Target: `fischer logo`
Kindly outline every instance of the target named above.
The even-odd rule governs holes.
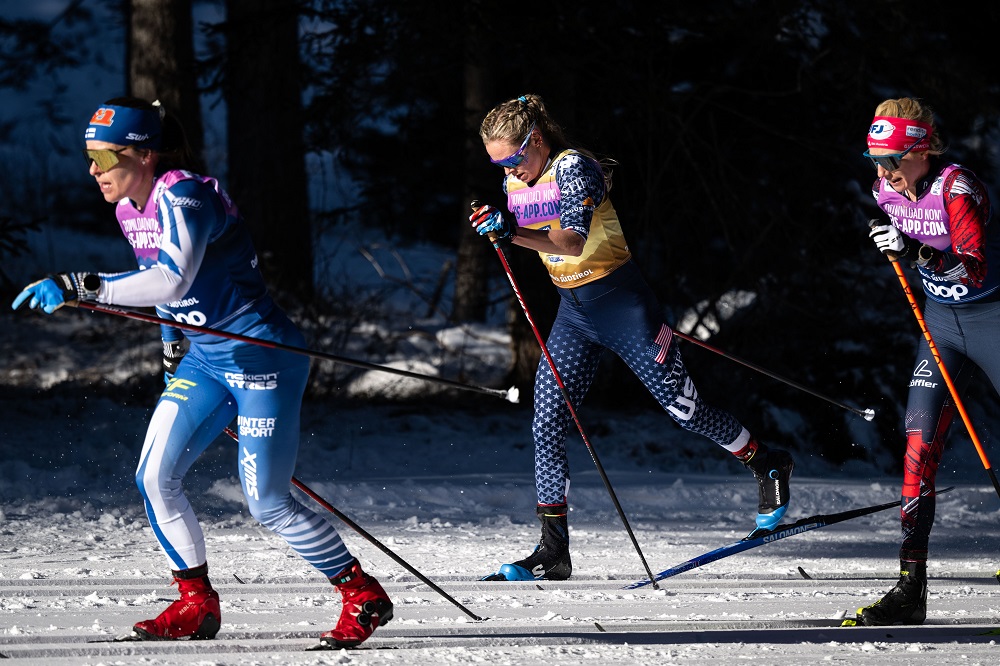
[[[937,284],[925,278],[922,280],[924,288],[928,293],[941,299],[947,299],[957,301],[969,294],[969,290],[964,284],[954,284],[950,286],[946,284]]]
[[[244,472],[244,476],[246,484],[246,494],[248,498],[259,500],[259,496],[257,488],[257,467],[256,460],[257,454],[252,454],[243,446],[243,457],[241,464]]]

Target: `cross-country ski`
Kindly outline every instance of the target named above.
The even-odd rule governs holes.
[[[810,516],[786,525],[781,525],[771,530],[755,530],[743,539],[726,545],[657,573],[654,578],[657,581],[665,579],[739,553],[783,539],[863,516],[879,512],[900,505],[900,500],[894,501],[831,514]],[[635,589],[648,585],[652,582],[647,579],[628,584],[624,589]],[[937,491],[938,495],[950,491],[954,487],[950,487]]]

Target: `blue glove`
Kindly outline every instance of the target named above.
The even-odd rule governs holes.
[[[47,314],[51,314],[64,305],[74,305],[80,300],[96,300],[96,296],[101,284],[100,278],[97,274],[75,273],[60,273],[48,276],[25,287],[12,304],[12,308],[16,309],[27,300],[31,309],[41,309]]]
[[[181,341],[167,341],[163,340],[163,354],[164,382],[168,384],[176,372],[180,363],[187,351],[183,346]]]
[[[492,206],[484,205],[478,207],[469,218],[479,235],[492,235],[491,240],[511,242],[516,237],[517,233],[517,226],[509,223],[503,216],[499,210]]]

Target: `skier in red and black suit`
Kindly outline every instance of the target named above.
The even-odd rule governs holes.
[[[882,252],[917,267],[926,298],[923,316],[944,365],[959,391],[965,389],[978,366],[1000,392],[1000,348],[997,344],[1000,315],[1000,229],[990,223],[992,210],[987,188],[970,169],[940,158],[946,148],[935,127],[933,111],[914,98],[886,99],[877,108],[869,130],[867,156],[878,173],[871,192],[889,221],[874,222],[869,234]],[[920,624],[926,616],[928,542],[935,514],[935,477],[956,407],[926,339],[921,336],[909,387],[905,419],[906,446],[901,511],[900,581],[882,599],[857,611],[858,622],[867,625]]]

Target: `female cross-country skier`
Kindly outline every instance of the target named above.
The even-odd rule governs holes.
[[[560,295],[558,312],[546,344],[575,408],[584,398],[595,376],[602,353],[609,348],[625,362],[669,414],[683,428],[707,437],[741,460],[757,478],[759,491],[757,526],[766,530],[777,525],[787,510],[793,461],[787,451],[771,450],[753,437],[733,416],[702,401],[684,365],[676,338],[663,319],[661,306],[634,263],[609,197],[610,176],[590,152],[570,144],[538,95],[524,95],[497,105],[481,122],[480,136],[492,163],[505,169],[503,186],[513,221],[491,206],[480,206],[469,219],[480,235],[493,234],[502,241],[537,251]],[[572,573],[567,515],[570,476],[565,441],[573,416],[544,356],[535,375],[533,431],[538,516],[542,524],[541,538],[532,555],[503,567],[485,580],[567,579]]]
[[[166,386],[150,420],[135,476],[153,530],[178,586],[180,597],[155,618],[135,623],[130,636],[137,640],[214,638],[221,625],[220,599],[209,580],[205,536],[181,486],[187,470],[235,417],[238,434],[237,469],[250,513],[337,587],[344,598],[338,625],[320,636],[322,647],[353,647],[392,618],[393,605],[378,581],[363,571],[332,525],[291,496],[290,487],[299,444],[300,410],[308,373],[307,357],[201,332],[187,333],[189,348],[185,354],[180,329],[162,325]],[[107,202],[114,204],[120,229],[132,245],[140,269],[121,273],[75,272],[54,274],[27,286],[12,303],[15,309],[24,303],[50,314],[64,305],[84,300],[123,306],[154,306],[165,322],[183,322],[290,346],[302,346],[304,340],[298,329],[274,303],[265,285],[248,229],[237,208],[216,180],[188,171],[193,158],[180,123],[156,105],[137,98],[115,98],[98,106],[84,132],[89,171]]]
[[[1000,324],[1000,229],[990,221],[992,211],[987,187],[970,169],[941,158],[945,145],[937,131],[932,110],[915,98],[886,99],[877,106],[867,139],[866,153],[877,173],[871,192],[889,221],[874,221],[869,234],[880,251],[917,267],[926,296],[923,317],[943,363],[959,392],[965,389],[978,366],[996,388],[1000,392],[1000,353],[996,344]],[[956,407],[926,339],[921,336],[909,388],[904,424],[906,440],[901,500],[900,578],[894,587],[877,602],[857,610],[857,622],[866,625],[921,624],[926,616],[928,542],[936,511],[935,478]]]

